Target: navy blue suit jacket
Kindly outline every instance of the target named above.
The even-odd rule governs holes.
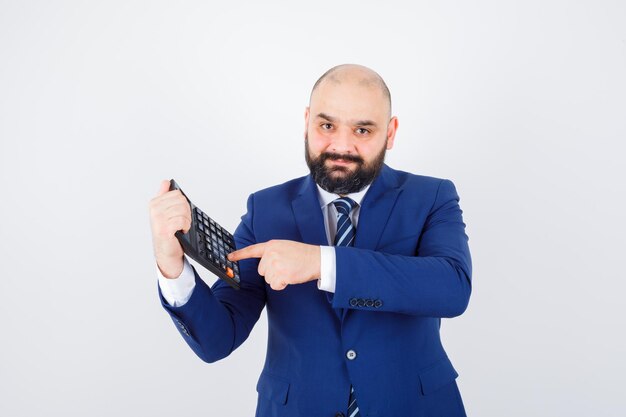
[[[306,417],[334,416],[338,412],[346,413],[349,391],[352,383],[362,416],[404,417],[408,416],[449,417],[466,416],[455,379],[457,375],[440,341],[440,318],[458,316],[466,310],[471,292],[471,259],[457,192],[450,180],[412,174],[391,169],[386,164],[362,200],[354,247],[336,247],[336,292],[319,291],[316,281],[287,286],[283,291],[274,291],[257,272],[258,259],[240,260],[241,290],[236,291],[220,279],[210,288],[194,270],[196,285],[189,301],[181,307],[171,307],[159,292],[161,302],[176,324],[185,341],[202,360],[211,363],[227,356],[245,341],[265,306],[268,314],[268,340],[265,364],[257,384],[257,417],[301,416]],[[328,245],[315,184],[309,175],[252,194],[247,201],[247,210],[234,234],[237,249],[273,239],[286,239],[317,245]]]

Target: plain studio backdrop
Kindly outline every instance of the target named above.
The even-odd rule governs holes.
[[[442,322],[443,343],[460,375],[457,379],[469,416],[625,416],[624,255],[626,248],[624,142],[626,138],[626,4],[622,1],[460,1],[240,2],[181,1],[45,2],[1,0],[0,5],[0,172],[1,178],[0,239],[0,416],[253,416],[256,403],[255,387],[266,352],[267,322],[265,311],[247,341],[227,358],[209,365],[195,356],[160,305],[147,206],[163,179],[176,178],[192,201],[233,232],[250,193],[308,173],[303,152],[304,111],[313,82],[327,69],[341,63],[362,63],[379,72],[388,83],[399,125],[395,148],[388,152],[387,163],[394,168],[453,180],[458,190],[473,260],[473,294],[465,314]],[[212,286],[216,278],[200,267],[202,278]]]

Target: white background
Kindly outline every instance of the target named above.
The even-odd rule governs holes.
[[[256,405],[255,385],[264,360],[267,333],[265,312],[242,347],[220,362],[205,365],[186,345],[159,301],[147,207],[162,179],[175,178],[194,202],[226,227],[235,230],[250,192],[308,173],[303,156],[303,114],[313,82],[329,67],[348,62],[364,64],[379,72],[388,83],[400,125],[394,149],[388,153],[387,163],[394,168],[453,180],[460,195],[474,266],[474,289],[467,313],[442,323],[443,342],[459,374],[458,381],[469,416],[625,416],[624,252],[626,248],[624,142],[626,138],[626,4],[622,1],[353,1],[347,2],[75,1],[0,1],[0,317],[0,416],[172,416],[252,416]],[[204,279],[211,285],[216,279],[204,270]]]

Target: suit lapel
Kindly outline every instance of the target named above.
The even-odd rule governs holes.
[[[387,223],[390,217],[391,212],[401,191],[396,178],[394,171],[385,164],[379,175],[374,181],[365,196],[362,202],[359,215],[354,245],[356,247],[366,249],[375,250]]]
[[[311,176],[310,175],[305,178],[297,196],[292,202],[292,207],[297,226],[302,238],[302,242],[315,245],[328,245],[325,226],[322,212],[317,194],[317,189]]]

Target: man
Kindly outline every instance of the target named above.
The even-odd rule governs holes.
[[[343,65],[330,69],[315,83],[305,115],[305,156],[311,174],[252,194],[248,199],[247,210],[234,234],[237,250],[228,257],[240,263],[241,289],[237,292],[220,279],[210,289],[185,257],[174,235],[176,230],[188,231],[192,222],[188,203],[179,191],[169,191],[166,180],[150,205],[160,300],[189,346],[203,360],[210,363],[226,357],[246,339],[266,305],[269,331],[265,366],[257,382],[258,399],[256,416],[326,416],[447,417],[466,416],[455,379],[457,375],[442,346],[439,331],[441,317],[455,317],[465,312],[471,292],[471,260],[457,192],[451,181],[393,170],[384,163],[385,152],[393,147],[398,120],[391,116],[390,94],[382,78],[372,70],[359,65]]]

